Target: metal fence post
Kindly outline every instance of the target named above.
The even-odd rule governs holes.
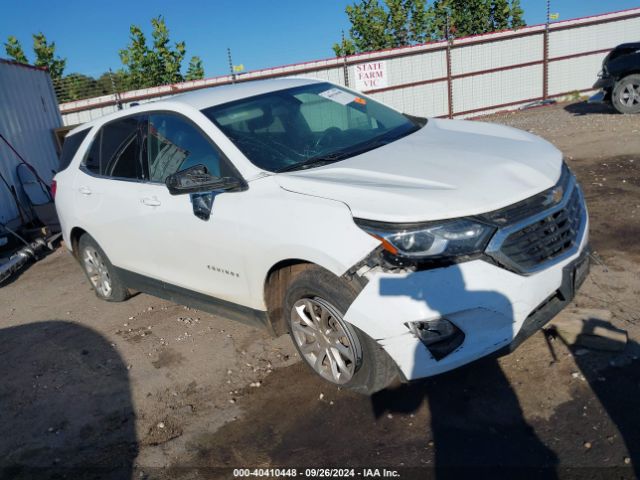
[[[230,68],[231,80],[232,84],[235,84],[236,78],[231,54],[231,50],[228,46],[227,50],[229,67]]]
[[[446,24],[446,40],[447,44],[446,51],[447,82],[448,98],[448,118],[453,119],[454,112],[453,91],[452,64],[451,49],[453,42],[450,32],[449,17],[447,17]]]
[[[543,101],[547,100],[549,96],[549,39],[550,16],[550,0],[547,0],[547,11],[545,28],[544,32],[543,49]]]
[[[111,84],[115,97],[117,108],[118,110],[122,110],[123,106],[121,102],[119,91],[116,85],[116,83],[111,69],[110,67],[108,72]]]
[[[342,30],[342,42],[343,64],[343,68],[344,84],[348,89],[349,85],[349,75],[348,68],[347,55],[345,47],[345,41],[344,30]]]

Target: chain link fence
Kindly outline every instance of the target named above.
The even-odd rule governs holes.
[[[109,95],[114,95],[129,89],[125,79],[119,75],[108,72],[96,79],[82,74],[72,74],[60,79],[52,79],[53,86],[59,103],[62,104]]]

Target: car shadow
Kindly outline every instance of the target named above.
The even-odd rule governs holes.
[[[449,478],[486,476],[496,478],[553,478],[576,471],[560,465],[558,455],[545,445],[525,418],[515,391],[502,370],[495,356],[490,356],[453,371],[377,393],[371,399],[374,416],[378,418],[388,412],[413,413],[426,401],[429,408],[429,424],[424,426],[427,438],[431,435],[435,457],[435,474],[437,478]],[[615,444],[613,448],[620,458],[608,459],[609,468],[590,473],[621,478],[640,478],[640,410],[637,406],[640,395],[640,371],[639,367],[640,343],[629,341],[623,354],[613,356],[602,353],[585,354],[584,348],[580,346],[580,337],[592,335],[598,329],[611,329],[611,323],[595,318],[584,320],[577,342],[565,345],[601,407],[600,417],[606,422],[608,418],[619,434],[629,457],[623,462],[622,456],[627,454]],[[452,266],[440,289],[426,289],[422,279],[403,279],[382,279],[379,292],[384,295],[405,295],[425,304],[433,311],[449,313],[446,297],[464,299],[472,304],[490,305],[507,300],[498,292],[467,289],[459,267]],[[578,414],[573,401],[558,406],[554,415],[561,423]],[[424,353],[416,353],[414,371],[419,368],[416,362],[425,360]],[[593,356],[598,356],[600,364],[607,362],[608,367],[597,366]],[[546,330],[545,335],[555,335]],[[608,440],[597,438],[601,443]]]
[[[66,321],[51,320],[0,329],[0,422],[3,432],[0,441],[0,478],[130,478],[138,449],[134,413],[127,369],[116,349],[99,334],[88,328]]]
[[[437,478],[449,478],[487,476],[522,478],[542,475],[546,478],[555,478],[558,461],[556,454],[543,443],[525,419],[517,395],[494,356],[447,373],[372,395],[372,406],[375,417],[390,412],[412,413],[426,400],[430,413],[430,425],[424,425],[425,430],[431,430],[435,459],[435,474]],[[504,319],[511,326],[513,319],[510,301],[500,293],[494,291],[468,290],[459,266],[451,266],[439,289],[430,290],[417,274],[410,274],[408,278],[400,280],[390,278],[381,280],[379,292],[383,295],[406,295],[419,302],[425,302],[429,309],[436,312],[450,313],[451,297],[469,305],[502,305],[501,312],[509,312]],[[415,355],[414,373],[418,373],[419,363],[425,360],[424,346],[420,345]]]
[[[640,344],[634,341],[628,341],[622,353],[614,356],[609,352],[599,352],[595,349],[586,352],[580,337],[590,337],[598,330],[603,331],[610,330],[613,326],[607,321],[596,318],[588,318],[583,321],[582,330],[571,344],[567,343],[555,328],[545,329],[546,336],[559,340],[571,353],[580,372],[599,402],[603,410],[616,427],[628,452],[628,464],[622,468],[633,471],[632,478],[640,478],[640,409],[637,404],[640,397],[640,371],[638,358],[640,354]],[[629,472],[623,470],[619,472],[618,478],[626,478]],[[609,363],[603,370],[599,364],[604,360]],[[623,460],[621,451],[617,461]],[[615,343],[610,338],[607,343]],[[595,360],[594,356],[602,357]]]
[[[586,101],[582,101],[584,102],[570,103],[564,107],[565,111],[574,115],[575,116],[581,116],[595,114],[617,115],[618,114],[612,106],[607,103],[590,103]]]

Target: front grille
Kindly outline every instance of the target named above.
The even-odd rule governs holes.
[[[571,171],[563,164],[561,175],[557,183],[551,188],[541,193],[517,203],[495,211],[482,215],[483,219],[491,223],[494,223],[499,226],[509,225],[520,222],[546,209],[550,208],[549,199],[550,193],[557,187],[561,187],[568,193],[572,178]]]
[[[581,240],[584,227],[583,223],[586,215],[583,197],[575,179],[565,166],[558,182],[553,188],[524,201],[501,210],[484,215],[485,220],[492,222],[500,227],[487,249],[487,254],[503,266],[518,273],[529,274],[544,268],[550,263],[565,257],[576,251]],[[559,193],[561,187],[563,193],[562,198],[555,198],[554,193]]]
[[[582,205],[579,190],[575,188],[566,207],[553,213],[548,216],[513,233],[506,238],[501,247],[502,253],[523,270],[529,270],[549,261],[556,259],[570,249],[576,246],[578,234],[580,230]]]

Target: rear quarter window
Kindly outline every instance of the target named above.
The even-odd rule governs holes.
[[[65,137],[59,162],[59,172],[67,168],[76,154],[82,142],[87,135],[90,129],[86,129]]]

